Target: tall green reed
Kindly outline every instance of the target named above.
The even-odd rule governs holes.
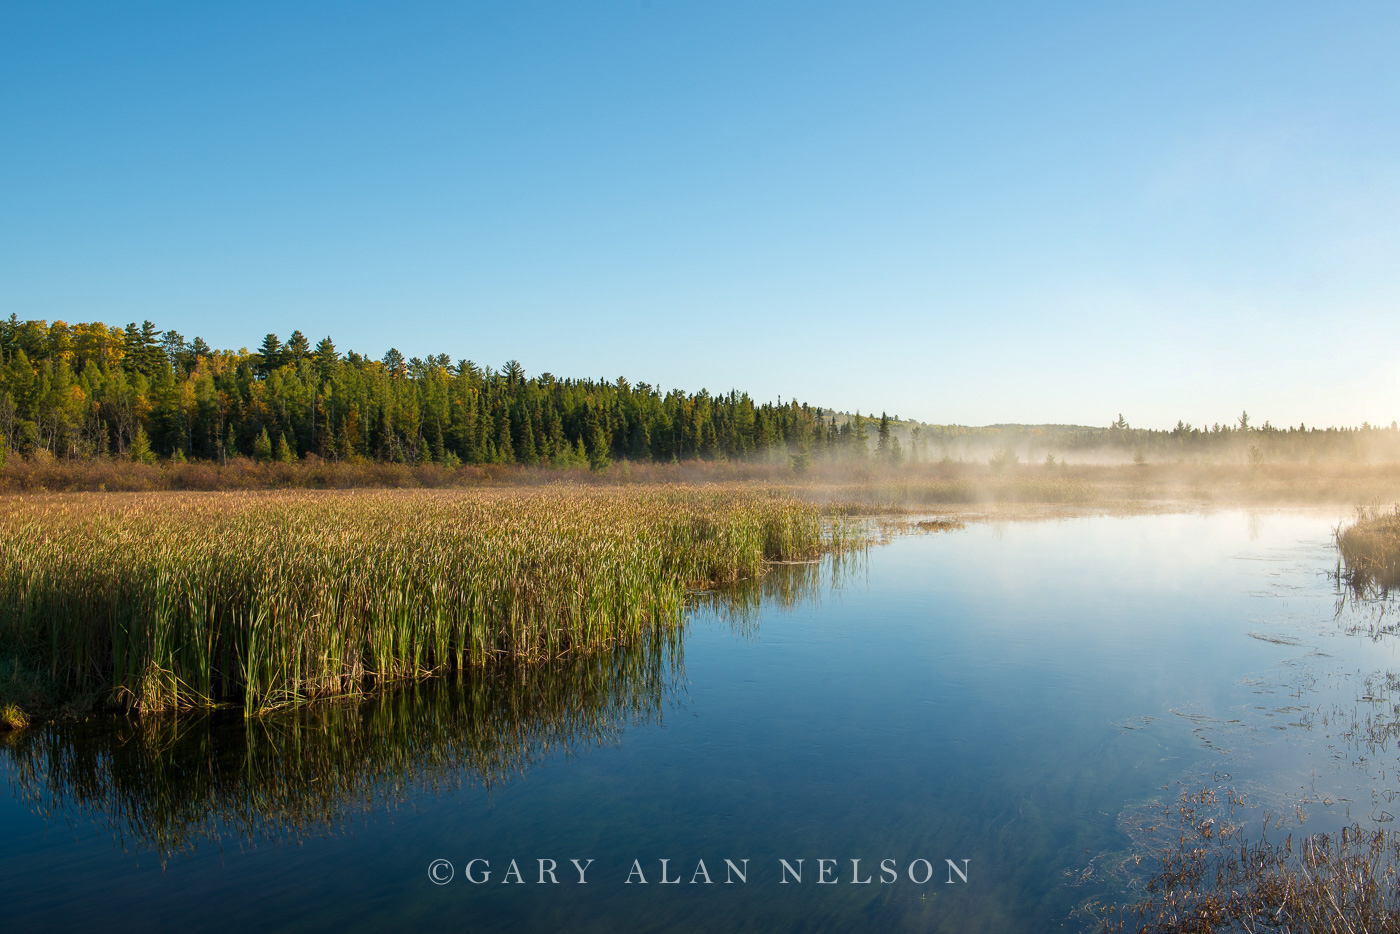
[[[558,487],[520,491],[368,491],[340,493],[165,494],[16,498],[0,501],[0,634],[42,656],[76,688],[110,684],[115,696],[138,711],[196,707],[239,698],[249,714],[388,681],[495,663],[532,663],[601,649],[680,622],[688,590],[759,576],[767,561],[797,560],[861,545],[861,537],[822,518],[817,507],[776,491],[750,488],[665,486],[613,488]]]

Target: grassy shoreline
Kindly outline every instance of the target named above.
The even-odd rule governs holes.
[[[861,544],[841,524],[825,523],[817,506],[778,492],[728,488],[554,488],[526,490],[40,496],[0,498],[0,636],[18,657],[72,693],[104,693],[139,711],[197,707],[240,699],[248,714],[390,681],[497,664],[525,664],[599,650],[680,622],[687,591],[758,575],[766,561],[802,559]]]
[[[1340,576],[1356,593],[1385,595],[1393,588],[1400,586],[1400,504],[1387,510],[1377,507],[1357,507],[1357,518],[1351,525],[1337,529],[1336,541],[1341,563]]]
[[[1353,462],[1312,465],[1183,463],[1134,465],[1003,465],[956,462],[909,464],[898,467],[874,463],[814,462],[800,475],[787,464],[752,461],[695,461],[673,464],[619,462],[601,471],[492,465],[448,467],[430,463],[416,465],[359,461],[332,462],[309,457],[292,463],[260,463],[239,457],[228,462],[144,463],[110,460],[11,460],[0,469],[0,495],[70,492],[155,492],[389,489],[515,489],[559,486],[744,485],[782,488],[817,503],[839,501],[911,506],[1008,502],[1095,505],[1138,501],[1213,504],[1345,504],[1400,501],[1400,464]]]

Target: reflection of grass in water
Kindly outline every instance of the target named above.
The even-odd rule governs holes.
[[[762,609],[775,607],[786,611],[819,604],[824,592],[838,590],[866,569],[866,553],[862,551],[841,551],[810,561],[773,562],[765,566],[764,573],[714,589],[691,592],[688,602],[691,608],[722,619],[743,634],[755,633]]]
[[[82,816],[110,829],[126,848],[156,852],[163,859],[194,848],[202,841],[295,839],[336,830],[356,814],[394,804],[416,792],[440,793],[465,782],[486,786],[514,777],[550,756],[616,740],[628,723],[656,720],[680,673],[681,646],[678,636],[658,634],[638,645],[556,662],[398,686],[370,699],[329,701],[248,720],[230,713],[170,714],[83,723],[58,722],[14,736],[2,747],[12,761],[12,790],[49,818]]]

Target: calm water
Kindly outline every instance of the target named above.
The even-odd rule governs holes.
[[[854,564],[780,569],[753,590],[699,607],[683,638],[549,671],[464,684],[442,681],[252,724],[227,716],[106,721],[32,731],[0,744],[0,879],[6,880],[5,930],[101,925],[109,931],[199,925],[219,930],[460,928],[478,930],[867,930],[1031,931],[1084,928],[1086,903],[1120,898],[1143,880],[1131,860],[1154,842],[1150,815],[1184,789],[1230,785],[1263,811],[1327,831],[1346,821],[1387,822],[1400,808],[1392,737],[1398,691],[1384,673],[1400,669],[1392,639],[1369,632],[1389,620],[1375,608],[1338,609],[1329,531],[1341,516],[1323,512],[1218,513],[971,526],[960,532],[900,537]],[[465,881],[471,859],[490,860],[490,882]],[[429,880],[433,860],[451,863],[451,883]],[[540,883],[540,859],[556,861],[558,884]],[[802,881],[783,884],[780,858],[802,871]],[[950,858],[968,874],[948,884]],[[725,858],[746,869],[746,883],[727,870]],[[569,859],[589,862],[584,886]],[[882,884],[881,860],[899,875]]]

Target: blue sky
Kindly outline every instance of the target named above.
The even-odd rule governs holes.
[[[332,335],[342,349],[520,362],[529,370],[748,392],[940,422],[1107,422],[1120,412],[1140,427],[1232,420],[1242,409],[1276,424],[1387,423],[1400,414],[1400,89],[1400,4],[1250,3],[1097,4],[769,3],[18,3],[0,6],[0,312],[51,320],[152,321],[219,346],[254,345],[265,332]]]

